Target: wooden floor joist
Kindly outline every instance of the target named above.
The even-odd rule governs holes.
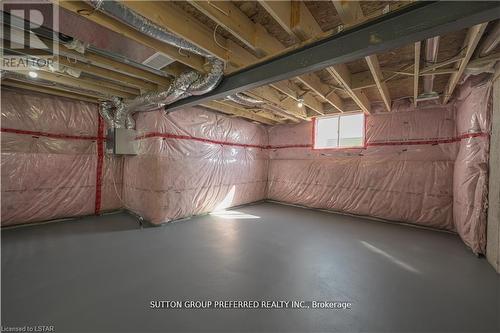
[[[369,10],[358,1],[331,0],[328,5],[337,12],[336,19],[344,24],[333,33],[318,16],[318,8],[301,1],[275,1],[259,0],[258,11],[275,22],[267,23],[265,19],[250,17],[248,7],[235,2],[188,0],[190,5],[167,2],[118,0],[126,7],[226,63],[224,85],[202,97],[191,97],[189,102],[171,104],[172,109],[212,98],[219,100],[202,103],[205,107],[266,124],[278,124],[286,118],[291,121],[310,120],[312,115],[322,115],[326,113],[350,111],[354,108],[367,113],[371,113],[371,104],[368,98],[380,98],[387,110],[391,111],[391,96],[399,99],[404,90],[407,97],[412,95],[410,90],[396,88],[398,80],[409,85],[413,78],[413,99],[416,106],[419,92],[419,77],[431,75],[449,75],[450,77],[443,94],[443,103],[448,102],[467,66],[500,59],[498,55],[488,55],[478,59],[479,52],[475,52],[488,23],[477,24],[480,18],[487,18],[486,5],[476,6],[475,26],[469,28],[461,51],[438,62],[421,64],[421,42],[414,43],[418,32],[439,31],[440,24],[462,21],[469,17],[462,7],[446,7],[456,16],[438,17],[429,8],[426,17],[432,17],[404,36],[392,33],[386,19],[371,20],[374,16],[381,15],[401,5],[388,4],[382,9]],[[40,79],[59,83],[58,89],[43,86],[44,90],[62,91],[61,94],[79,94],[60,90],[62,86],[89,92],[90,99],[115,96],[128,99],[153,90],[164,89],[171,84],[172,78],[187,70],[206,72],[209,68],[204,57],[177,48],[145,34],[80,0],[53,0],[60,6],[101,26],[174,59],[175,63],[162,69],[166,74],[122,61],[120,57],[90,49],[83,54],[61,45],[60,65],[83,72],[78,78],[62,73],[39,71]],[[365,45],[363,35],[373,28],[402,48],[409,37],[414,47],[415,58],[406,55],[407,51],[403,48],[403,60],[399,62],[383,53],[377,43]],[[240,91],[266,102],[251,109],[224,99],[229,94]],[[399,18],[401,25],[416,19],[416,13],[426,12],[424,8],[437,7],[420,4],[409,10],[391,14],[391,20]],[[326,33],[330,34],[327,39],[314,43],[310,48],[296,49],[319,37],[324,38]],[[350,55],[346,48],[362,52],[360,61]],[[331,42],[342,39],[344,48],[338,50]],[[456,23],[457,29],[467,27],[462,23]],[[294,62],[285,63],[283,59],[294,58]],[[278,26],[285,30],[278,33],[274,30]],[[17,81],[9,80],[10,84],[22,85]],[[454,47],[448,47],[448,53],[454,53]],[[352,61],[344,64],[346,56]],[[440,80],[440,93],[444,82]],[[331,66],[321,70],[327,63]],[[360,38],[348,39],[352,35]],[[333,57],[331,50],[338,53]],[[341,34],[334,34],[343,29]]]
[[[189,1],[193,6],[209,17],[230,33],[255,51],[265,55],[277,53],[285,49],[285,46],[275,38],[270,35],[262,26],[252,21],[232,3],[219,1],[215,2],[197,1]],[[298,94],[290,91],[289,87],[295,84],[290,81],[284,81],[275,84],[274,87],[296,100],[303,99],[305,105],[318,114],[324,114],[323,107],[314,97],[307,93],[302,98]],[[314,30],[314,34],[322,31],[316,23],[313,28],[303,29],[309,31]],[[330,102],[323,93],[317,93],[319,97],[328,102]],[[307,16],[302,8],[302,15]],[[337,98],[331,94],[330,99]],[[290,16],[292,11],[292,6],[290,6]]]
[[[270,85],[297,102],[301,102],[308,107],[317,114],[324,115],[323,105],[311,94],[307,92],[300,92],[300,88],[297,85],[290,81],[281,81]]]
[[[109,83],[99,82],[100,81],[71,77],[66,75],[42,71],[38,71],[38,78],[49,81],[58,83],[80,89],[92,91],[102,94],[109,97],[117,96],[123,98],[131,98],[137,96],[136,94],[132,94],[119,90],[110,87]]]
[[[83,54],[71,49],[66,48],[63,43],[59,44],[60,51],[57,60],[61,65],[103,78],[104,79],[114,81],[119,84],[135,88],[139,88],[141,92],[152,91],[158,89],[158,87],[167,87],[172,82],[168,77],[159,75],[123,62],[120,62],[105,56],[100,55],[87,50]],[[36,57],[51,54],[47,51],[40,49],[24,49],[23,54]],[[45,43],[51,42],[43,37],[38,37]]]
[[[381,96],[387,111],[391,111],[391,98],[386,84],[383,80],[383,75],[381,71],[380,66],[378,59],[376,55],[370,55],[372,56],[364,57],[369,67],[374,80],[377,87]]]
[[[312,73],[308,73],[310,74],[305,74],[297,77],[297,81],[298,80],[314,92],[337,110],[342,113],[344,109],[343,101],[336,93],[320,80],[318,76]]]
[[[123,5],[137,13],[147,18],[156,24],[183,38],[216,57],[224,61],[228,60],[227,57],[225,38],[215,35],[218,42],[214,43],[214,31],[200,23],[188,15],[181,9],[169,1],[120,1]]]
[[[368,99],[363,91],[354,91],[351,87],[351,74],[345,64],[341,64],[326,68],[327,70],[338,83],[344,88],[346,92],[354,101],[360,108],[363,112],[367,113],[371,113],[371,107],[370,103]]]
[[[21,81],[13,80],[9,78],[7,79],[2,79],[2,86],[14,87],[15,88],[25,89],[31,91],[43,93],[58,96],[70,98],[74,99],[88,102],[97,103],[100,97],[89,95],[88,93],[84,95],[59,88],[55,87],[48,87],[37,84],[34,84]]]
[[[252,108],[244,107],[238,104],[228,100],[224,100],[222,101],[218,101],[222,104],[227,104],[236,108],[244,110],[246,112],[250,112],[257,115],[275,122],[277,123],[281,123],[285,120],[270,111],[263,109],[257,106],[258,107]]]
[[[262,123],[269,125],[273,125],[277,123],[276,122],[255,114],[231,105],[225,103],[220,101],[209,101],[201,104],[201,106],[224,113],[233,115],[245,118]]]
[[[61,0],[54,0],[59,6],[76,14],[84,17],[100,25],[121,35],[165,54],[171,58],[183,63],[199,71],[204,71],[204,65],[205,61],[203,57],[197,55],[186,53],[180,53],[178,48],[159,41],[140,32],[129,26],[114,19],[99,11],[94,10],[92,7],[83,1]]]
[[[458,70],[456,73],[452,74],[446,87],[444,93],[443,104],[447,104],[453,94],[455,88],[458,82],[466,68],[485,30],[488,23],[484,23],[471,27],[468,31],[464,43],[465,53],[464,58],[454,67]]]
[[[337,65],[327,69],[337,82],[343,86],[347,93],[364,112],[369,113],[371,106],[363,90],[354,91],[352,88],[352,75],[346,65]],[[355,25],[365,20],[365,17],[361,8],[359,1],[344,1],[332,0],[333,4],[342,22],[346,26],[350,26]],[[391,111],[391,102],[389,92],[383,78],[378,59],[376,55],[370,55],[365,58],[371,73],[372,77],[387,110]]]

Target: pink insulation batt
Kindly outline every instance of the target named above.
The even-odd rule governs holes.
[[[367,147],[360,149],[342,149],[314,150],[310,148],[293,148],[272,150],[270,157],[268,195],[270,199],[298,204],[316,208],[328,209],[439,228],[454,231],[454,227],[452,210],[453,196],[453,170],[457,148],[456,143],[446,144],[399,145],[400,143],[453,138],[455,134],[454,112],[450,106],[409,112],[395,112],[366,116],[366,137]],[[285,144],[312,144],[312,123],[304,123],[297,125],[275,126],[269,130],[270,146],[279,146]]]
[[[97,166],[98,105],[95,104],[51,96],[2,88],[2,110],[1,197],[2,201],[1,220],[2,226],[47,220],[95,213]],[[122,179],[120,158],[106,157],[103,164],[104,177],[102,183],[101,210],[112,210],[122,207],[110,181],[113,174],[120,188]]]
[[[454,219],[457,231],[465,243],[476,253],[485,253],[486,247],[486,225],[487,213],[488,179],[489,135],[491,131],[491,118],[490,120],[492,102],[491,98],[492,82],[485,77],[481,76],[467,80],[462,86],[456,99],[456,115],[457,135],[464,138],[460,141],[458,155],[455,162],[454,179],[454,190],[453,205]]]
[[[305,122],[295,125],[264,126],[199,108],[191,108],[170,113],[159,111],[136,114],[138,156],[120,157],[104,154],[100,181],[98,181],[98,105],[44,95],[5,90],[2,96],[2,226],[88,214],[121,208],[127,209],[156,224],[265,199],[269,199],[312,207],[375,217],[457,232],[474,253],[485,253],[488,158],[492,84],[488,77],[481,76],[468,79],[458,90],[453,102],[445,106],[425,104],[415,110],[410,103],[395,101],[392,113],[380,111],[366,117],[366,140],[364,148],[313,150],[313,122]]]
[[[231,118],[197,108],[192,108],[167,114],[161,111],[138,114],[136,128],[140,135],[149,134],[153,136],[138,140],[139,156],[126,157],[124,179],[124,195],[126,208],[138,213],[153,223],[160,223],[189,216],[265,199],[266,193],[268,160],[266,149],[253,147],[267,145],[267,134],[264,126],[251,123],[241,119]]]

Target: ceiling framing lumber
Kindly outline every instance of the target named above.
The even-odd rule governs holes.
[[[454,69],[437,69],[430,72],[423,72],[425,73],[420,72],[419,75],[419,76],[438,75],[453,74],[458,72],[458,70]],[[413,73],[412,75],[414,75]]]
[[[298,80],[314,92],[337,110],[340,112],[344,112],[344,107],[342,99],[331,89],[327,85],[322,82],[318,76],[312,73],[308,73],[297,77],[296,79]]]
[[[279,123],[281,123],[285,120],[279,117],[271,111],[268,111],[261,107],[257,106],[253,108],[243,107],[243,106],[228,100],[222,100],[218,102],[220,102],[223,104],[227,104],[232,106],[243,110],[246,112],[250,112],[257,115]]]
[[[370,103],[368,99],[363,91],[354,91],[351,87],[351,74],[345,64],[340,64],[332,66],[326,69],[334,78],[345,90],[346,92],[354,101],[360,108],[364,112],[369,114],[371,111],[371,107]]]
[[[291,22],[292,1],[278,1],[258,0],[260,4],[273,18],[289,35],[297,37],[293,29]]]
[[[274,125],[276,122],[255,114],[246,110],[238,108],[232,105],[230,105],[220,101],[206,101],[199,105],[207,108],[227,114],[233,115],[245,118],[262,123],[269,125]]]
[[[47,87],[37,84],[33,84],[22,81],[11,80],[10,78],[6,79],[2,79],[2,86],[6,86],[11,87],[23,89],[31,91],[43,93],[57,96],[70,98],[74,99],[88,102],[97,103],[100,97],[96,96],[84,95],[73,92],[63,90],[59,90],[56,88],[51,87]]]
[[[197,55],[186,53],[179,53],[178,48],[167,44],[145,35],[131,27],[114,19],[101,12],[93,10],[94,9],[83,1],[61,0],[52,0],[61,7],[74,13],[84,17],[100,25],[121,35],[165,54],[171,58],[197,70],[204,71],[204,66],[205,61],[203,57]]]
[[[283,1],[259,0],[260,4],[273,18],[288,34],[302,41],[304,41],[317,36],[323,33],[321,28],[302,1]]]
[[[102,94],[109,97],[117,96],[123,98],[131,98],[137,95],[132,94],[119,90],[115,88],[117,87],[111,88],[109,82],[101,82],[94,80],[79,78],[70,77],[65,75],[54,73],[47,72],[43,71],[39,71],[37,76],[41,79],[61,84],[80,89],[93,91],[97,93]]]
[[[247,66],[259,60],[256,57],[234,42],[222,38],[218,38],[218,43],[229,47],[228,52],[214,43],[213,38],[213,32],[178,8],[172,4],[167,2],[144,2],[134,1],[130,2],[126,1],[124,5],[141,15],[147,17],[155,23],[173,32],[191,42],[204,49],[209,53],[221,59],[226,59],[236,67]],[[274,45],[272,49],[266,49],[266,54],[271,53],[276,50],[276,45],[280,45],[280,48],[284,48],[280,43],[265,32],[268,37],[265,46]],[[289,101],[274,102],[280,107],[283,108],[289,107]],[[253,27],[260,32],[260,39],[264,40],[265,38],[263,30]],[[234,13],[240,10],[233,7]],[[265,89],[272,89],[268,87]]]
[[[172,82],[168,77],[159,75],[126,63],[114,60],[108,57],[97,54],[89,50],[85,50],[84,54],[78,52],[72,49],[67,49],[63,43],[59,43],[59,53],[58,60],[62,65],[80,70],[101,77],[117,81],[123,84],[141,88],[147,91],[157,89],[157,86],[166,87]],[[36,56],[49,54],[46,50],[31,50],[28,55]],[[44,43],[51,43],[46,37],[38,36]],[[15,26],[10,28],[17,29]]]
[[[420,70],[420,74],[422,74],[432,72],[437,69],[441,67],[443,67],[450,64],[455,63],[464,59],[464,54],[460,54],[456,56],[449,59],[436,64],[430,65],[425,67]]]
[[[332,2],[339,16],[345,16],[344,27],[342,28],[351,28],[351,27],[369,20],[377,18],[382,15],[388,12],[401,8],[410,4],[415,0],[404,1],[400,0],[396,1],[390,1],[384,8],[376,10],[371,13],[367,15],[364,15],[358,1],[348,0],[332,0]]]
[[[228,56],[226,49],[226,40],[218,35],[216,44],[214,41],[214,32],[210,29],[185,13],[181,8],[177,7],[172,3],[168,1],[119,1],[125,6],[142,16],[147,18],[156,24],[179,36],[180,36],[221,60],[226,61]]]
[[[75,60],[82,59],[87,63],[98,67],[102,67],[124,74],[143,80],[148,84],[155,84],[161,87],[166,87],[170,85],[171,81],[168,77],[155,74],[128,64],[94,53],[90,51],[86,51],[85,54],[81,54],[76,51],[64,48],[64,50],[60,56],[64,56],[71,62]]]
[[[271,55],[282,51],[286,48],[282,43],[272,36],[260,25],[251,21],[246,15],[230,2],[218,1],[213,2],[201,1],[189,1],[192,5],[210,18],[230,33],[255,51],[265,55]],[[303,98],[306,105],[319,114],[323,114],[322,107],[307,93]],[[290,89],[278,89],[295,100],[299,100],[296,93],[289,93]],[[308,24],[315,30],[310,32],[316,34],[321,32],[319,25]],[[285,82],[277,84],[281,87],[295,85],[291,82]],[[330,101],[322,93],[318,93],[319,97],[328,102]],[[302,8],[301,15],[304,17],[310,17]],[[290,16],[292,12],[293,6],[290,6]],[[334,93],[330,99],[335,98]]]
[[[299,118],[305,120],[309,120],[307,116],[304,108],[300,108],[295,101],[288,97],[283,99],[277,91],[269,87],[261,86],[245,92],[257,98],[263,99],[271,104],[275,105],[282,109],[287,113],[294,117]]]
[[[353,25],[363,20],[364,20],[364,15],[362,11],[361,7],[358,1],[349,1],[331,0],[336,10],[344,25],[348,26]]]
[[[310,108],[311,110],[320,115],[324,115],[323,106],[315,97],[311,94],[307,92],[300,93],[301,89],[294,83],[290,81],[282,81],[271,84],[272,87],[278,90],[296,101],[303,101],[303,104]]]
[[[414,48],[415,48],[414,65],[414,69],[413,88],[414,92],[413,93],[413,103],[415,107],[417,107],[419,90],[419,77],[420,61],[421,47],[421,43],[419,40],[417,43],[416,41]]]
[[[362,90],[356,92],[352,90],[351,81],[351,75],[346,66],[335,66],[327,71],[345,88],[347,93],[364,112],[369,113],[370,111],[370,103]],[[341,20],[346,26],[353,25],[363,20],[364,20],[364,15],[358,1],[340,1],[334,0],[333,3]],[[383,76],[380,67],[377,56],[373,54],[366,57],[365,58],[376,86],[381,96],[387,111],[391,111],[391,100],[387,86],[383,80]]]
[[[458,70],[458,72],[452,74],[445,89],[443,101],[443,104],[447,104],[453,94],[455,88],[458,82],[466,68],[485,30],[488,23],[482,23],[484,24],[479,24],[472,27],[468,30],[467,35],[464,42],[464,47],[466,50],[464,58],[460,63],[455,66]]]
[[[305,5],[303,1],[292,1],[291,8],[291,16],[290,21],[292,30],[297,37],[302,41],[308,40],[322,34],[323,32],[321,28]]]
[[[173,110],[188,106],[196,105],[205,100],[211,100],[224,97],[235,93],[247,91],[256,87],[284,80],[335,65],[355,60],[367,56],[413,43],[433,36],[440,35],[474,25],[496,19],[500,17],[500,2],[452,2],[439,1],[437,2],[419,2],[389,13],[378,19],[368,21],[353,29],[349,29],[311,44],[293,50],[288,53],[267,60],[227,76],[222,81],[217,88],[201,96],[193,96],[175,102],[166,108]],[[384,36],[374,44],[373,36]]]
[[[370,71],[365,71],[351,74],[351,88],[355,91],[367,88],[377,87],[374,80]],[[393,80],[397,76],[409,76],[414,77],[415,73],[414,68],[411,72],[407,69],[414,67],[414,63],[409,64],[398,70],[394,69],[387,69],[381,68],[381,73],[388,73],[391,75],[385,75],[381,78],[381,82],[387,82]],[[438,75],[446,75],[451,74],[459,72],[457,69],[451,69],[447,68],[443,69],[438,68],[431,71],[425,71],[421,68],[418,74],[419,76]],[[491,59],[487,61],[477,61],[479,62],[472,61],[468,64],[471,66],[481,63],[495,61],[500,58],[500,56],[489,58]],[[441,65],[436,67],[442,67]]]
[[[264,27],[259,24],[253,22],[239,9],[235,5],[228,1],[194,1],[190,0],[189,3],[224,29],[254,51],[262,55],[269,55],[279,52],[284,49],[279,41],[274,37],[267,33]]]
[[[391,98],[386,84],[383,80],[383,76],[380,67],[377,56],[372,54],[371,56],[365,57],[365,59],[368,65],[376,85],[380,94],[382,98],[387,111],[391,111]]]
[[[76,60],[70,60],[63,56],[59,56],[58,62],[62,65],[68,67],[72,68],[77,69],[85,73],[91,74],[99,77],[104,78],[132,87],[139,88],[141,92],[145,92],[150,91],[157,89],[158,85],[149,83],[137,78],[101,67],[90,64]]]
[[[275,20],[279,24],[291,35],[302,41],[314,38],[324,33],[307,8],[302,2],[296,1],[258,1],[264,8]],[[333,90],[326,88],[317,75],[313,73],[309,73],[296,78],[312,90],[322,99],[341,112],[343,112],[343,104],[341,99]]]

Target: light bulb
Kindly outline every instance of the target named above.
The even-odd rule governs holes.
[[[33,71],[29,71],[28,74],[31,78],[37,78],[38,76],[38,74],[37,73]]]
[[[301,108],[303,107],[303,99],[299,99],[297,105],[300,109]]]

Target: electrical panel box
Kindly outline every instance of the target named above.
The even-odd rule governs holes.
[[[110,154],[121,155],[137,155],[137,141],[135,140],[137,135],[135,130],[131,129],[121,128],[110,128],[107,133],[106,148],[106,153]]]

